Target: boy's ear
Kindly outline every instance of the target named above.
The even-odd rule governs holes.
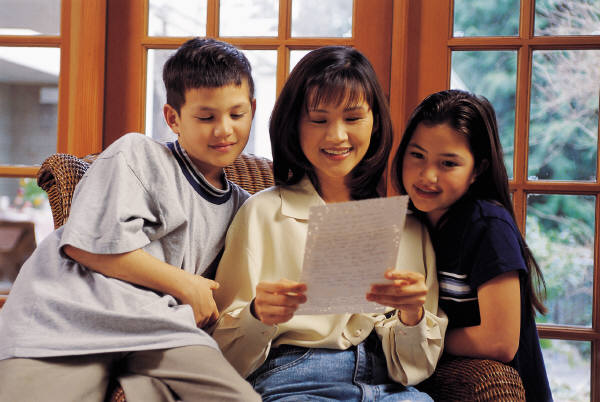
[[[252,98],[251,102],[252,114],[253,118],[255,116],[256,106],[256,98]]]
[[[163,107],[163,112],[165,120],[167,124],[175,134],[179,134],[179,115],[175,109],[169,104],[165,104]]]

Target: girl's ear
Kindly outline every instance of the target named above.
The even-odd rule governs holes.
[[[163,112],[165,120],[167,124],[175,134],[179,135],[179,115],[175,109],[169,104],[165,104],[163,107]]]

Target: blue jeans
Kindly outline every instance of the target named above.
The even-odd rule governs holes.
[[[248,380],[265,401],[425,401],[433,401],[428,395],[419,391],[413,387],[406,387],[389,379],[384,355],[376,335],[372,333],[364,342],[347,350],[318,349],[284,345],[272,349],[265,363],[249,376]]]

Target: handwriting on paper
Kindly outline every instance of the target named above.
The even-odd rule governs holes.
[[[326,314],[372,312],[382,312],[386,307],[366,300],[365,296],[371,284],[384,282],[384,271],[395,266],[401,237],[404,226],[409,196],[388,197],[310,207],[309,221],[301,281],[307,284],[307,302],[300,306],[296,314]]]

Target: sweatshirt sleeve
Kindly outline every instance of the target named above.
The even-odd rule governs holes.
[[[415,219],[408,220],[402,240],[397,269],[414,269],[418,267],[426,276],[426,281],[428,292],[425,304],[425,313],[422,320],[414,326],[407,326],[400,321],[396,313],[376,324],[375,329],[381,341],[387,363],[388,372],[391,378],[404,385],[412,385],[420,383],[433,373],[442,354],[444,337],[448,322],[446,314],[438,308],[438,284],[435,266],[435,255],[426,228]]]

